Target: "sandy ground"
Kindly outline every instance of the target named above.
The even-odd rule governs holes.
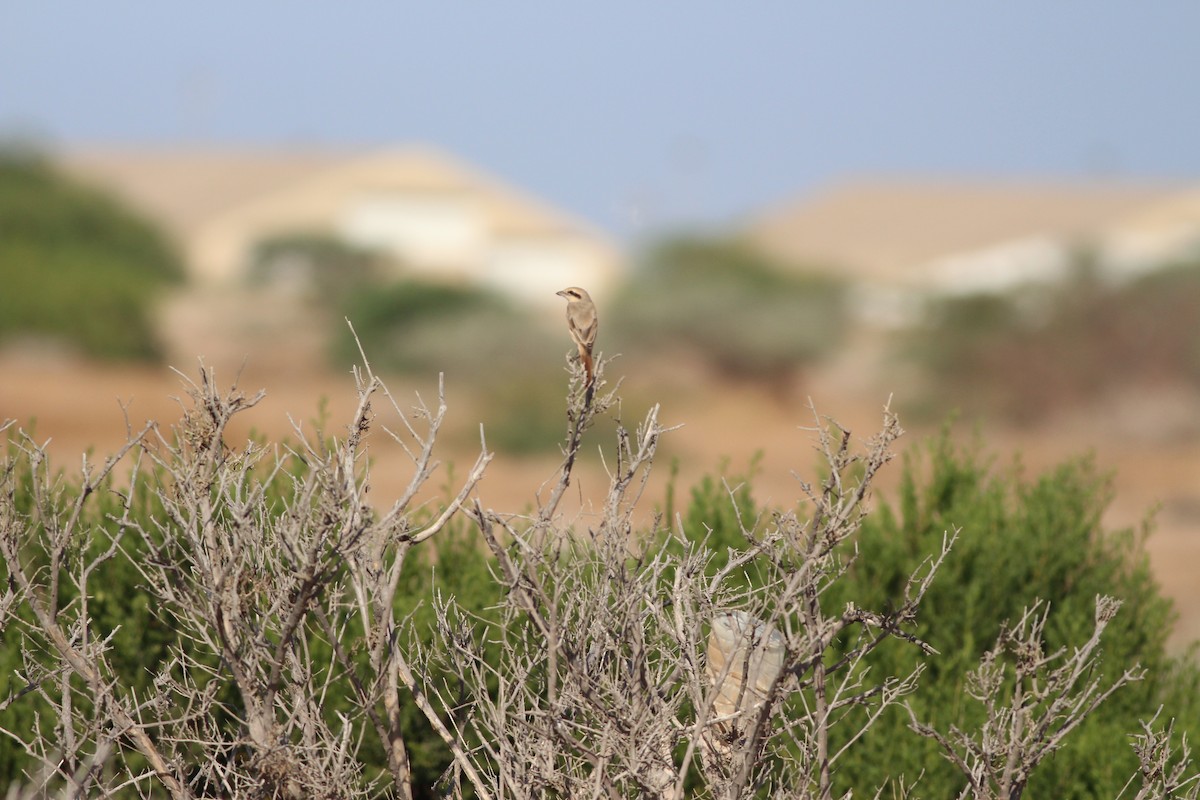
[[[661,458],[646,491],[646,514],[664,498],[671,459],[678,464],[677,484],[682,491],[727,460],[731,472],[741,471],[761,452],[760,472],[753,485],[758,501],[789,503],[799,496],[795,473],[812,478],[816,457],[807,400],[863,438],[877,430],[890,391],[878,349],[866,343],[805,378],[786,402],[753,387],[722,383],[692,364],[626,360],[618,362],[628,397],[662,397],[661,423],[683,426],[665,437]],[[1105,522],[1112,526],[1137,525],[1157,507],[1156,530],[1147,543],[1152,565],[1165,591],[1176,601],[1179,614],[1174,647],[1200,639],[1200,439],[1194,428],[1200,416],[1194,397],[1131,398],[1024,430],[987,425],[981,429],[987,448],[1003,462],[1018,452],[1031,475],[1070,457],[1092,452],[1101,468],[1114,471],[1115,498]],[[350,419],[357,400],[352,375],[321,368],[321,343],[311,319],[288,318],[273,326],[229,331],[229,304],[255,306],[254,297],[181,301],[165,312],[171,331],[171,359],[189,378],[197,377],[197,352],[216,368],[219,386],[237,384],[250,395],[264,388],[267,396],[232,428],[229,442],[256,432],[274,440],[295,434],[294,424],[311,433],[323,403],[330,433],[339,434]],[[184,380],[168,368],[102,365],[57,354],[10,348],[0,353],[0,420],[15,419],[47,445],[56,465],[75,470],[85,449],[103,457],[125,441],[127,421],[135,429],[151,419],[166,427],[180,418]],[[556,457],[520,458],[499,454],[477,492],[484,506],[518,512],[533,503],[540,486],[555,474]],[[447,433],[435,455],[462,478],[479,451],[471,442],[485,398],[448,394]],[[380,431],[370,443],[374,502],[386,506],[412,477],[404,451]],[[565,510],[585,524],[603,498],[608,481],[598,458],[585,459],[567,497]],[[417,390],[431,404],[437,400],[435,383],[392,379],[387,382],[405,413]],[[374,405],[382,424],[398,430],[397,413],[383,397]],[[900,443],[910,448],[933,430],[917,425]],[[879,490],[888,493],[899,474],[898,467],[882,472]],[[446,486],[445,468],[429,482],[431,496]],[[648,408],[625,406],[626,424],[643,416]]]

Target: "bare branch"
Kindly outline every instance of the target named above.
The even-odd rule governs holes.
[[[1016,624],[1003,626],[994,648],[984,655],[978,668],[968,676],[967,693],[985,707],[988,716],[976,734],[953,728],[947,736],[920,722],[910,706],[910,724],[915,732],[935,740],[945,755],[967,778],[971,798],[1020,798],[1037,764],[1064,744],[1064,738],[1120,687],[1143,678],[1145,671],[1139,667],[1129,668],[1105,687],[1099,678],[1083,679],[1095,671],[1102,634],[1121,606],[1114,598],[1097,596],[1094,631],[1086,642],[1070,651],[1065,648],[1048,655],[1044,653],[1044,629],[1048,618],[1049,606],[1039,601],[1026,608]]]

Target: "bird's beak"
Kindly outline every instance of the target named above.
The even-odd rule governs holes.
[[[566,298],[567,296],[565,289],[560,291],[556,292],[556,295],[562,297]]]

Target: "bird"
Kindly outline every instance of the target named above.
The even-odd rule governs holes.
[[[569,287],[556,293],[567,300],[566,315],[569,332],[578,349],[579,356],[586,373],[586,386],[591,389],[594,379],[594,369],[592,357],[592,350],[597,335],[598,323],[596,308],[587,291],[578,287]]]

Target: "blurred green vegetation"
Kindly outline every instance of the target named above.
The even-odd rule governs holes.
[[[156,359],[161,355],[151,318],[153,301],[164,286],[183,280],[182,264],[157,229],[104,194],[59,174],[44,157],[30,150],[8,146],[0,152],[0,341],[28,335],[62,342],[90,356],[108,359]]]
[[[514,344],[524,344],[518,314],[502,296],[486,289],[422,281],[410,278],[395,283],[365,285],[350,293],[344,301],[344,316],[352,322],[373,366],[381,370],[403,373],[426,374],[489,371],[489,365],[506,360],[512,362],[519,351],[510,349]],[[358,357],[358,348],[350,331],[343,326],[334,343],[334,357],[341,363]]]
[[[1117,285],[1100,281],[1087,259],[1081,259],[1071,279],[1058,286],[1020,289],[1003,294],[945,298],[930,304],[925,321],[906,341],[907,352],[923,370],[926,379],[924,409],[936,417],[952,407],[965,407],[979,413],[997,413],[1015,422],[1032,422],[1049,413],[1094,401],[1115,390],[1179,385],[1200,387],[1200,261],[1177,264]]]
[[[269,285],[294,289],[319,305],[338,310],[350,295],[381,283],[394,268],[389,257],[379,251],[354,245],[335,235],[323,232],[297,231],[270,236],[256,243],[251,254],[247,278],[250,285]]]
[[[843,284],[828,276],[800,273],[775,262],[738,240],[690,237],[669,239],[650,248],[622,294],[612,303],[614,323],[606,327],[617,349],[671,353],[680,349],[692,352],[720,373],[735,378],[753,380],[782,389],[798,371],[831,353],[844,337],[848,323]]]
[[[477,398],[488,398],[477,407],[487,431],[489,445],[503,452],[522,454],[552,452],[561,443],[565,428],[566,353],[574,351],[564,326],[557,335],[537,316],[524,312],[496,292],[481,288],[426,282],[411,278],[388,284],[365,283],[346,295],[334,340],[331,358],[337,363],[356,363],[360,358],[354,336],[341,318],[350,319],[374,370],[428,377],[444,372],[448,388],[465,387]]]
[[[391,283],[381,279],[377,256],[316,236],[297,235],[264,242],[256,259],[261,280],[291,268],[312,277],[348,274],[350,279],[315,293],[322,303],[336,305],[331,361],[342,364],[359,359],[357,344],[342,319],[350,319],[375,370],[424,377],[444,372],[449,386],[466,384],[488,403],[481,408],[490,443],[503,452],[522,455],[554,452],[562,438],[566,357],[572,349],[564,327],[557,330],[495,291],[475,286],[440,283],[409,276]],[[843,287],[833,279],[798,274],[770,261],[737,241],[675,238],[651,247],[641,268],[618,295],[603,305],[599,350],[608,355],[627,352],[665,358],[688,351],[723,375],[785,391],[799,370],[830,353],[841,341],[848,326]]]

